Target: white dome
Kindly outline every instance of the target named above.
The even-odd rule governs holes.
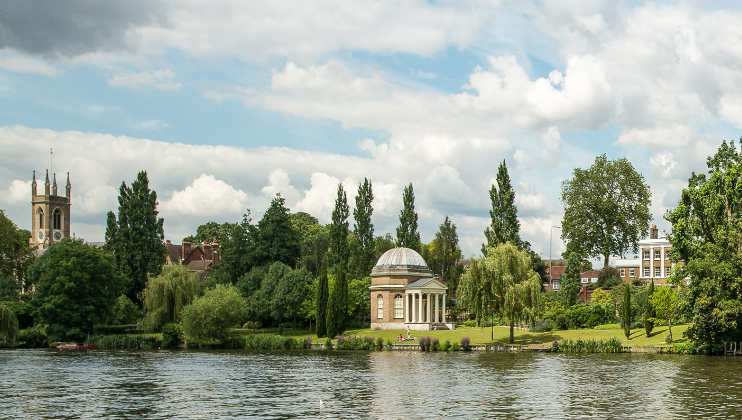
[[[411,249],[402,247],[397,247],[387,251],[381,256],[372,270],[372,275],[378,275],[394,273],[405,273],[428,274],[432,273],[422,256],[417,252]]]

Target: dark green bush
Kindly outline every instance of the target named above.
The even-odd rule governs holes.
[[[100,349],[152,349],[156,348],[156,340],[154,337],[138,335],[96,335],[91,337],[85,342],[89,344],[97,344]]]
[[[469,337],[463,337],[461,340],[461,349],[464,351],[468,351],[471,349]]]
[[[246,338],[241,336],[233,336],[224,340],[221,345],[221,348],[226,349],[246,349]]]
[[[374,350],[375,346],[375,342],[373,338],[369,337],[351,336],[341,336],[338,335],[336,349],[339,350]]]
[[[382,337],[378,337],[376,340],[376,350],[378,351],[382,351],[384,347],[384,340]]]
[[[433,338],[431,341],[430,345],[430,349],[433,351],[440,351],[441,348],[439,339],[437,338]]]
[[[449,351],[451,348],[451,342],[448,340],[446,340],[442,346],[441,350],[444,351]]]
[[[296,349],[300,347],[299,343],[294,337],[288,337],[272,334],[256,334],[252,335],[247,335],[244,348],[251,349],[267,349],[271,350],[286,349]]]
[[[45,331],[41,328],[28,328],[30,329],[21,330],[18,341],[18,347],[23,348],[43,348],[48,346],[47,337]]]
[[[621,340],[616,337],[612,337],[611,339],[603,339],[597,340],[593,339],[589,340],[584,340],[580,339],[574,340],[565,340],[552,346],[560,352],[575,353],[619,353],[623,351]]]
[[[181,332],[180,325],[176,323],[167,323],[162,328],[162,335],[163,339],[161,348],[165,349],[174,348],[179,344]]]
[[[299,349],[311,349],[312,340],[311,337],[307,337],[303,340],[299,340],[298,343]]]
[[[324,348],[327,350],[331,350],[333,348],[332,343],[332,341],[330,337],[327,337]]]
[[[547,319],[543,320],[541,320],[537,321],[535,325],[530,331],[538,333],[543,332],[547,332],[551,331],[556,327],[556,323],[554,321]]]

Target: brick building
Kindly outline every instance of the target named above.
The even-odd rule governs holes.
[[[181,245],[173,244],[170,240],[166,240],[166,246],[168,250],[168,254],[166,258],[166,264],[171,265],[185,265],[189,270],[198,274],[201,281],[203,281],[209,271],[212,267],[217,265],[221,258],[220,249],[219,245],[215,240],[210,243],[204,242],[194,247],[189,238],[184,238]]]

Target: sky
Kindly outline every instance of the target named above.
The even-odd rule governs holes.
[[[447,215],[456,223],[464,255],[479,254],[489,220],[489,191],[501,161],[506,161],[516,195],[521,234],[544,259],[562,252],[560,188],[576,168],[588,168],[598,155],[629,159],[651,187],[653,219],[663,232],[671,228],[662,215],[676,204],[691,172],[705,172],[705,160],[725,140],[737,140],[742,124],[742,15],[736,2],[538,1],[193,1],[189,0],[106,2],[71,0],[63,2],[10,0],[3,3],[0,26],[0,207],[20,228],[31,229],[30,186],[33,170],[40,179],[51,165],[63,184],[69,171],[72,185],[72,232],[89,241],[103,241],[107,211],[116,211],[119,186],[145,169],[158,198],[166,239],[178,243],[206,221],[237,222],[249,208],[253,221],[258,221],[276,193],[281,193],[292,212],[304,211],[329,224],[338,184],[343,182],[352,208],[358,184],[366,177],[373,182],[375,234],[394,233],[402,206],[402,189],[412,182],[422,241],[430,242]]]

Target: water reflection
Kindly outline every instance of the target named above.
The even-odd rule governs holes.
[[[0,383],[0,418],[269,418],[485,418],[685,418],[690,417],[721,418],[738,417],[742,411],[738,399],[742,393],[742,358],[724,357],[649,355],[594,355],[471,353],[367,352],[272,352],[226,351],[219,352],[119,351],[64,352],[47,350],[1,350],[0,364],[3,374]],[[320,399],[325,403],[320,412]]]

